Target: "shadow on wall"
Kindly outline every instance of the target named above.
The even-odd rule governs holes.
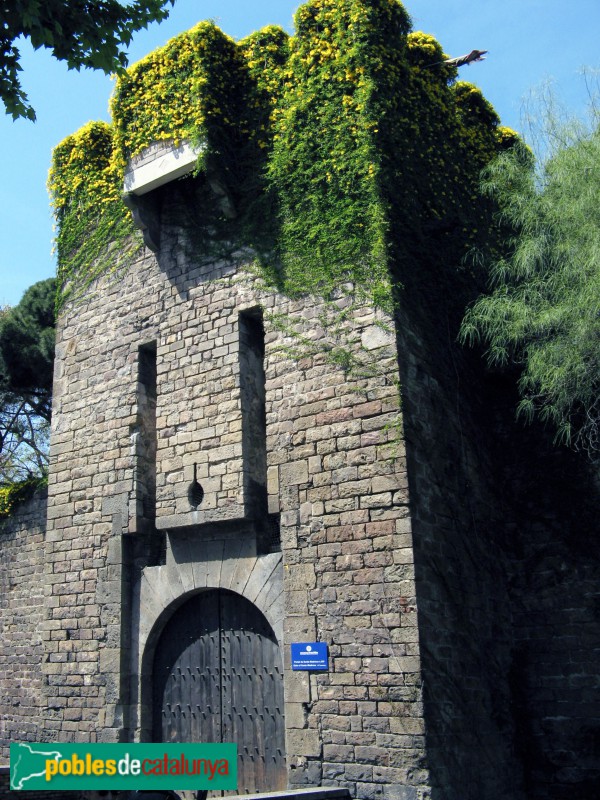
[[[550,432],[515,422],[516,394],[514,377],[487,373],[478,355],[455,344],[461,310],[446,289],[422,266],[402,276],[398,329],[405,430],[412,516],[429,762],[434,787],[432,797],[447,800],[474,798],[520,798],[596,800],[600,783],[600,709],[596,702],[600,617],[600,544],[597,520],[599,488],[590,464],[579,454],[553,447]]]

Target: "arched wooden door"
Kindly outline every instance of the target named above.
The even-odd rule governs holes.
[[[235,742],[238,746],[238,793],[274,791],[287,788],[284,741],[283,675],[280,650],[273,631],[262,613],[244,597],[226,590],[211,590],[193,596],[173,614],[157,643],[153,666],[153,740],[167,742]]]

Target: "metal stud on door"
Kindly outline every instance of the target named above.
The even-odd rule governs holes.
[[[167,624],[156,647],[153,672],[153,741],[178,742],[189,742],[194,741],[221,742],[221,727],[218,712],[221,706],[221,691],[219,645],[219,606],[217,593],[207,593],[193,597],[175,612]]]
[[[285,789],[287,784],[284,744],[283,679],[281,656],[275,636],[266,619],[254,605],[240,595],[224,590],[211,590],[195,596],[176,611],[160,637],[155,654],[153,681],[155,741],[174,741],[235,742],[238,746],[238,792],[243,793]]]

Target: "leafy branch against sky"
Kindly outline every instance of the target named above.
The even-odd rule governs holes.
[[[134,33],[147,27],[149,23],[165,19],[174,0],[138,0],[125,4],[112,0],[2,0],[2,25],[0,29],[0,96],[8,113],[15,119],[22,117],[35,121],[36,114],[21,83],[20,74],[22,70],[20,50],[15,42],[22,37],[28,38],[35,49],[48,48],[55,58],[65,62],[69,68],[79,70],[83,67],[101,70],[108,75],[125,67],[128,62],[125,49],[131,42]]]

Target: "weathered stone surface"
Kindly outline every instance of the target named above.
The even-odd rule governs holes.
[[[46,703],[42,675],[42,664],[47,653],[52,651],[58,639],[49,640],[41,633],[45,612],[44,573],[46,569],[44,555],[44,534],[46,514],[46,495],[40,491],[36,496],[15,511],[9,519],[0,522],[0,705],[2,709],[2,720],[0,726],[0,762],[7,763],[10,743],[17,741],[37,741],[40,733],[40,721],[43,717]]]
[[[321,755],[322,747],[318,730],[302,730],[292,729],[288,731],[287,739],[288,747],[290,752],[301,756],[308,756],[317,757]]]
[[[162,249],[156,256],[146,251],[120,280],[100,279],[81,302],[65,309],[59,322],[47,534],[31,509],[2,527],[0,681],[3,700],[3,747],[12,739],[111,741],[150,737],[149,654],[172,610],[192,594],[216,587],[245,596],[265,615],[283,651],[290,785],[325,784],[347,788],[356,799],[423,800],[438,793],[446,800],[521,800],[524,777],[535,800],[567,796],[569,787],[597,786],[598,754],[592,745],[600,727],[596,705],[599,567],[586,505],[598,496],[576,463],[556,459],[552,483],[535,435],[521,449],[502,403],[456,346],[442,296],[435,291],[442,266],[420,265],[403,276],[396,321],[387,332],[377,324],[382,318],[367,308],[348,316],[354,348],[380,371],[368,378],[339,370],[318,352],[296,359],[285,354],[286,334],[269,319],[273,311],[308,333],[319,308],[316,298],[292,300],[266,292],[233,263],[202,259],[187,221],[188,211],[176,187],[166,187],[162,196]],[[289,643],[320,640],[329,644],[330,670],[315,674],[291,671]],[[264,359],[247,321],[263,307]],[[193,494],[194,475],[203,496]]]

